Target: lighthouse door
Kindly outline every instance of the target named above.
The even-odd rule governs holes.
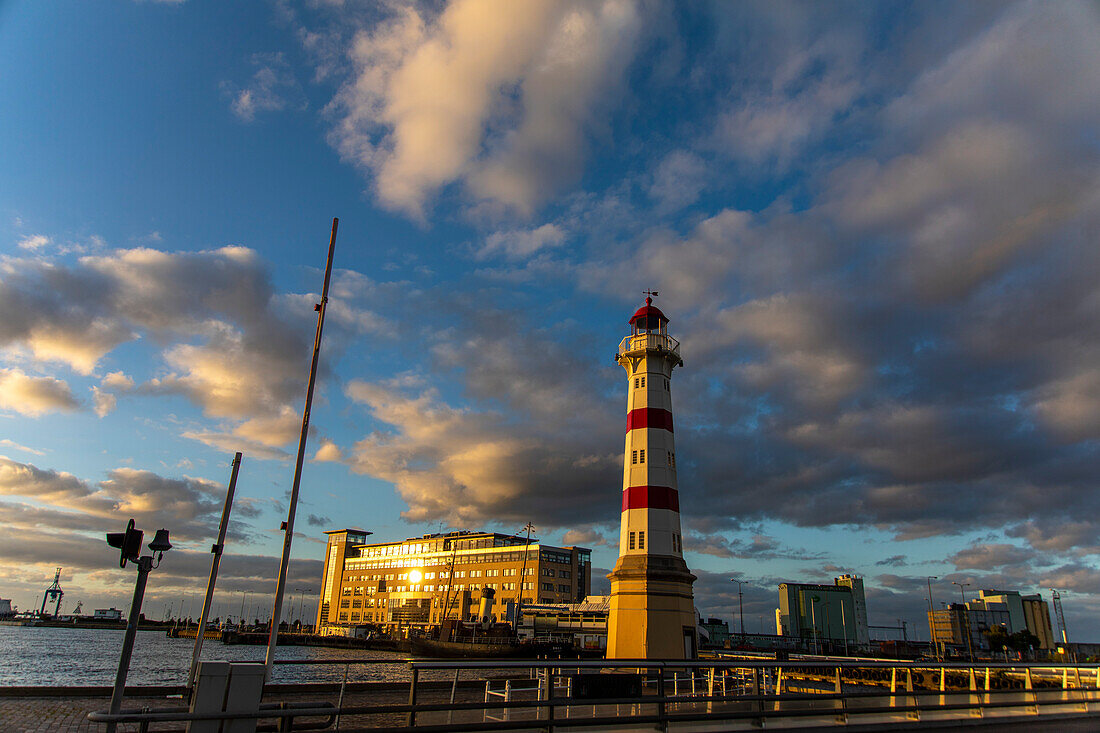
[[[695,630],[685,626],[683,629],[683,637],[684,659],[696,659],[695,634]]]

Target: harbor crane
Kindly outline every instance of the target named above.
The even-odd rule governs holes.
[[[48,587],[44,593],[42,605],[40,611],[40,615],[44,615],[47,599],[51,601],[56,601],[55,609],[53,616],[56,618],[59,614],[60,606],[64,592],[61,587],[59,581],[62,568],[58,567],[56,570],[55,577],[52,584]]]

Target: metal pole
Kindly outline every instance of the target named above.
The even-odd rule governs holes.
[[[213,555],[210,574],[197,629],[196,638],[187,684],[189,689],[193,688],[204,639],[206,624],[211,606],[222,553],[238,475],[242,457],[242,452],[236,452],[232,464],[232,470],[219,527],[218,541],[210,548]]]
[[[137,562],[138,572],[134,593],[115,681],[109,711],[112,716],[120,713],[126,680],[139,621],[142,603],[147,581],[147,576],[151,569],[153,557],[149,556],[139,558]],[[117,724],[109,721],[106,728],[107,733],[114,733]]]
[[[938,661],[940,657],[936,631],[934,623],[934,611],[931,588],[931,580],[938,579],[938,576],[926,576],[926,580],[928,591],[929,613],[929,618],[930,636],[933,648],[934,658]]]
[[[731,582],[738,583],[739,612],[739,621],[740,629],[741,645],[744,646],[745,642],[745,634],[743,612],[743,603],[742,586],[745,581],[740,580],[735,578],[731,578]]]
[[[962,608],[969,659],[972,664],[974,661],[974,657],[972,643],[971,632],[969,622],[969,611],[965,601],[964,588],[970,585],[970,583],[960,583],[953,581],[954,584],[960,587],[960,595],[962,602]]]
[[[320,303],[314,306],[318,314],[316,332],[302,421],[302,426],[288,511],[287,519],[284,525],[284,541],[270,626],[269,638],[265,662],[265,681],[270,680],[273,667],[283,600],[284,588],[289,564],[295,517],[308,432],[310,414],[323,329],[324,318],[327,307],[327,299],[339,219],[333,218],[325,273]]]

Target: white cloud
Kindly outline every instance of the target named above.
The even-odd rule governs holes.
[[[383,204],[421,219],[429,197],[451,182],[466,181],[475,195],[526,213],[558,186],[578,176],[585,151],[585,130],[594,107],[607,101],[632,54],[640,23],[633,1],[609,0],[593,3],[564,0],[533,0],[521,3],[500,3],[489,0],[454,0],[436,17],[425,17],[411,6],[400,6],[390,20],[355,37],[350,54],[355,66],[354,80],[343,88],[332,106],[339,116],[332,138],[343,155],[374,173],[377,196]]]
[[[249,83],[241,89],[228,84],[224,85],[234,96],[230,105],[235,115],[245,122],[253,122],[259,113],[278,111],[291,106],[305,107],[305,96],[289,65],[281,53],[255,54],[251,62],[258,67]]]
[[[66,382],[52,377],[38,377],[30,376],[17,369],[0,369],[0,408],[17,412],[21,414],[36,417],[49,412],[71,412],[79,409],[80,405]]]
[[[483,259],[499,254],[511,260],[520,260],[528,258],[542,250],[558,247],[565,241],[565,232],[556,224],[548,223],[534,229],[494,232],[487,237],[484,244],[477,252],[477,258]]]
[[[47,236],[39,234],[27,237],[18,242],[18,246],[23,249],[34,252],[39,250],[50,244],[51,240]]]
[[[93,404],[95,412],[101,418],[106,416],[112,412],[117,406],[117,398],[114,394],[103,391],[98,387],[92,386],[93,396]]]
[[[343,451],[331,440],[324,440],[316,452],[312,460],[316,462],[342,462],[344,459]]]
[[[6,447],[39,456],[44,456],[45,452],[19,444],[9,439],[0,439],[0,447]]]

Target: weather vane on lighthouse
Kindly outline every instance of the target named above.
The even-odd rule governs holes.
[[[646,300],[646,304],[648,305],[652,304],[652,297],[656,297],[659,295],[657,291],[651,291],[647,290],[642,292],[647,296]]]

